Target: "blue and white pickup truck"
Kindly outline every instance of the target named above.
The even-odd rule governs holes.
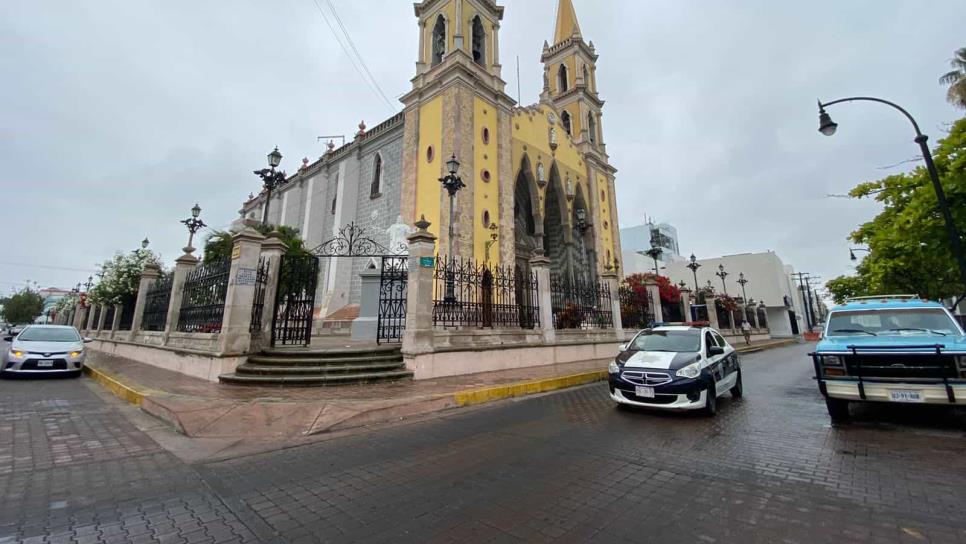
[[[912,296],[889,296],[852,299],[830,311],[823,337],[812,356],[817,380],[832,421],[848,419],[850,402],[926,403],[933,404],[966,405],[966,334],[947,309],[937,302],[924,301]]]

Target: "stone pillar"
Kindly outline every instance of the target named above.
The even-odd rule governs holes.
[[[555,343],[555,329],[553,317],[550,270],[550,259],[543,255],[542,250],[538,250],[538,254],[529,261],[530,266],[532,273],[536,276],[538,288],[537,297],[537,303],[539,307],[540,324],[543,336],[544,342],[550,344]]]
[[[178,320],[183,300],[184,288],[187,276],[198,264],[199,260],[189,253],[185,253],[175,261],[176,264],[172,279],[172,288],[163,339],[166,345],[171,333],[178,330]]]
[[[729,323],[727,324],[729,325],[732,332],[732,333],[736,332],[736,330],[734,320],[734,312],[730,311],[727,311]]]
[[[654,316],[654,321],[657,323],[663,323],[664,321],[663,311],[660,294],[659,287],[656,281],[652,279],[646,279],[645,284],[647,291],[650,296],[653,306],[652,308]]]
[[[94,315],[96,314],[95,310],[93,306],[89,306],[85,316],[87,317],[86,322],[85,329],[88,335],[93,331],[96,325],[94,322]]]
[[[620,304],[619,285],[619,277],[617,271],[613,269],[608,265],[607,269],[600,276],[603,284],[610,292],[612,320],[614,329],[618,339],[622,341],[624,332],[623,329]]]
[[[692,316],[691,307],[691,299],[692,291],[688,289],[681,289],[681,300],[683,316],[685,322],[689,322],[693,320]]]
[[[749,306],[744,306],[746,319],[750,325],[754,329],[758,329],[758,323],[756,309],[757,308],[753,305]]]
[[[381,280],[382,270],[374,267],[363,270],[359,275],[361,279],[361,299],[359,316],[351,323],[351,340],[372,341],[377,340]]]
[[[98,316],[98,322],[96,325],[96,333],[99,335],[104,328],[106,320],[107,305],[101,304]]]
[[[288,249],[278,232],[271,232],[261,244],[261,256],[268,259],[268,270],[261,324],[260,337],[252,337],[253,346],[261,347],[270,345],[271,339],[276,297],[277,297],[281,258],[287,253]]]
[[[435,264],[435,245],[437,237],[427,230],[430,225],[423,217],[414,225],[419,229],[407,238],[410,252],[407,291],[407,307],[406,328],[403,337],[403,353],[413,355],[430,353],[434,350],[433,295]]]
[[[155,264],[147,264],[142,272],[135,304],[131,330],[128,336],[128,341],[133,341],[136,335],[140,330],[142,325],[147,293],[152,287],[160,276],[160,270]]]
[[[123,311],[123,306],[120,304],[116,304],[114,307],[114,311],[113,320],[111,325],[111,329],[110,338],[114,339],[114,337],[118,331]]]
[[[261,245],[265,237],[251,227],[247,227],[232,237],[234,243],[221,332],[219,336],[219,354],[224,355],[242,355],[248,353],[251,347],[251,335],[250,331]]]
[[[720,330],[718,319],[716,303],[716,298],[712,296],[706,296],[706,300],[708,319],[710,327]]]

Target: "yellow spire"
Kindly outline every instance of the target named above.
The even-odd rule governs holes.
[[[580,36],[580,30],[572,0],[559,0],[556,23],[554,43],[560,43],[576,34]]]

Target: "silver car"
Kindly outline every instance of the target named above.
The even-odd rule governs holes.
[[[0,374],[9,375],[50,374],[63,374],[77,376],[81,374],[86,356],[84,343],[90,341],[82,338],[75,328],[68,326],[31,325],[24,328],[18,335],[4,337],[6,344],[0,360]]]

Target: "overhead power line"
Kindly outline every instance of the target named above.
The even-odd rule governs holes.
[[[353,67],[369,88],[377,97],[384,101],[387,106],[395,114],[398,110],[386,96],[368,68],[345,29],[333,5],[327,0],[328,4],[344,33],[344,39],[335,28],[323,9],[317,0],[312,0],[315,6],[332,34],[348,58]],[[347,46],[343,39],[349,42],[350,46]],[[354,50],[357,55],[352,55]]]
[[[360,52],[359,52],[341,18],[335,6],[331,0],[325,0],[331,10],[350,47],[355,54],[363,68],[375,87],[378,93],[391,109],[395,111],[398,109],[393,104],[386,95],[379,84],[377,80],[368,67]]]
[[[97,271],[93,269],[82,268],[64,267],[44,265],[10,262],[0,261],[0,265],[44,269],[67,271],[92,272]]]

